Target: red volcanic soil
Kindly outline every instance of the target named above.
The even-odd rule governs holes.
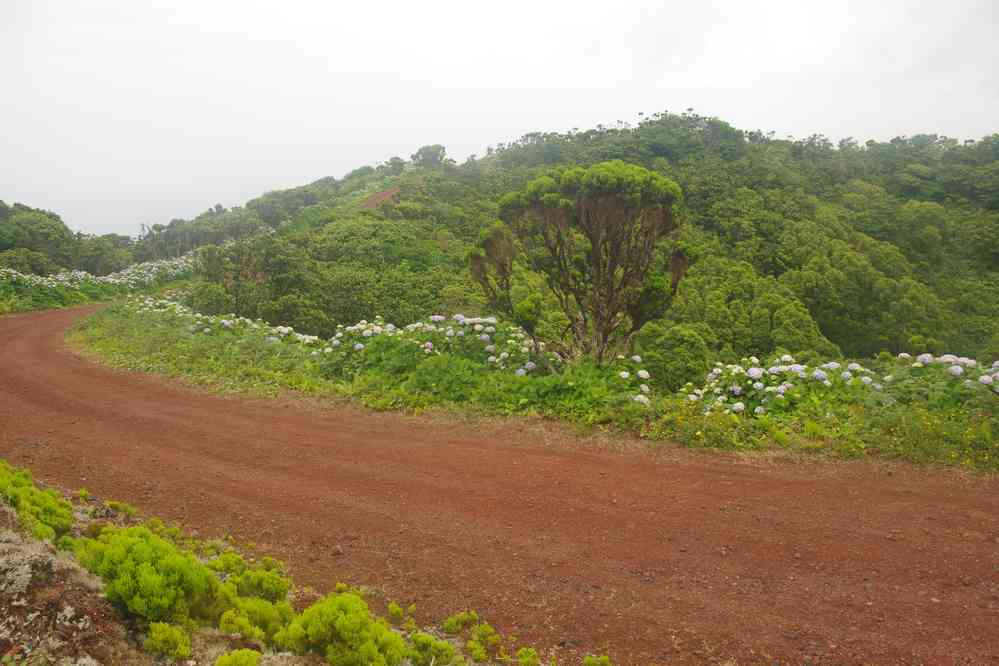
[[[205,536],[229,533],[287,561],[298,582],[326,590],[337,580],[373,586],[390,598],[418,604],[418,620],[434,622],[459,609],[474,608],[501,631],[557,653],[565,664],[588,652],[609,654],[621,664],[999,664],[999,479],[900,465],[784,461],[699,454],[668,446],[653,454],[627,442],[618,452],[579,442],[558,428],[527,420],[475,423],[374,413],[348,407],[304,408],[302,403],[219,397],[152,376],[117,371],[85,361],[64,347],[65,329],[91,308],[0,317],[0,456],[34,471],[43,481],[132,502],[148,513],[182,523]]]

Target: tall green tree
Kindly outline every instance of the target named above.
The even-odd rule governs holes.
[[[523,247],[525,257],[534,271],[542,275],[568,320],[573,352],[591,354],[599,364],[604,361],[627,319],[627,313],[641,297],[658,244],[679,228],[678,208],[683,198],[679,186],[668,178],[639,166],[615,160],[584,168],[579,167],[554,172],[531,181],[523,190],[510,193],[501,200],[501,215]]]

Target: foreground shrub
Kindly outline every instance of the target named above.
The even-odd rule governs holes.
[[[0,459],[0,498],[14,508],[22,525],[37,538],[52,541],[67,533],[73,524],[73,508],[60,494],[53,490],[42,490],[37,487],[30,472],[26,470],[13,467]]]
[[[246,649],[241,649],[223,655],[216,660],[214,666],[258,666],[262,655],[257,651]]]
[[[613,663],[607,655],[596,656],[594,655],[586,655],[583,660],[583,666],[613,666]]]
[[[219,629],[227,633],[240,635],[244,638],[261,643],[272,644],[276,635],[290,623],[294,615],[293,608],[285,601],[274,602],[259,598],[249,597],[233,597],[230,602],[233,607],[225,611],[220,618]]]
[[[460,659],[455,650],[454,646],[446,640],[442,640],[423,632],[415,632],[410,638],[412,646],[409,653],[409,658],[413,666],[447,666],[454,663]]]
[[[406,655],[406,646],[401,637],[390,629],[384,621],[373,617],[362,598],[352,593],[341,593],[330,595],[306,609],[275,636],[275,642],[280,646],[300,654],[311,653],[323,655],[329,663],[339,666],[394,666],[401,663]]]
[[[212,615],[218,584],[211,571],[190,554],[154,534],[147,528],[139,526],[122,529],[105,529],[97,539],[81,539],[76,544],[75,552],[81,564],[105,581],[105,592],[110,600],[123,606],[129,613],[151,622],[171,621],[181,623],[193,617],[205,619]]]
[[[186,632],[183,628],[165,623],[155,622],[149,626],[149,634],[143,645],[147,651],[173,660],[186,659],[191,656],[190,640]]]

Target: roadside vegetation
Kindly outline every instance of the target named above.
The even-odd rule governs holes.
[[[691,446],[743,451],[777,449],[852,458],[870,456],[988,470],[999,469],[996,434],[999,430],[999,363],[949,355],[885,355],[863,361],[810,357],[799,360],[787,353],[764,359],[750,357],[737,364],[710,363],[706,349],[694,354],[687,340],[650,329],[636,338],[635,354],[615,357],[602,365],[586,358],[567,362],[515,325],[492,318],[436,315],[401,328],[380,320],[341,327],[328,339],[299,333],[291,328],[233,316],[200,314],[173,300],[138,298],[116,305],[81,322],[71,338],[115,365],[181,377],[220,389],[266,394],[289,389],[315,395],[353,397],[376,409],[459,409],[486,414],[530,414],[554,417],[589,426],[607,426],[639,434],[653,442],[667,440]]]
[[[191,257],[183,257],[178,259],[154,261],[134,264],[120,271],[102,276],[96,276],[83,271],[62,272],[50,275],[38,275],[0,267],[0,314],[55,308],[109,300],[133,293],[153,289],[173,281],[189,277],[194,266]]]
[[[76,495],[76,505],[53,489],[40,489],[26,470],[15,468],[0,459],[0,503],[13,508],[22,527],[36,539],[52,542],[102,581],[104,595],[139,632],[146,652],[169,661],[183,661],[193,657],[192,644],[210,643],[216,666],[240,666],[264,663],[269,655],[316,655],[331,664],[396,666],[405,663],[421,666],[503,662],[534,666],[541,662],[536,650],[502,636],[471,611],[443,619],[441,629],[419,630],[413,617],[416,608],[389,603],[387,618],[373,613],[362,592],[341,583],[328,595],[307,600],[308,595],[296,589],[280,563],[266,556],[258,560],[244,557],[224,541],[200,541],[156,519],[140,521],[133,510],[116,510],[122,503],[101,502],[82,491]],[[27,657],[34,645],[15,646],[8,658]]]

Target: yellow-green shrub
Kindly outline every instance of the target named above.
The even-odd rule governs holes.
[[[406,656],[406,646],[401,637],[390,629],[384,621],[372,616],[367,605],[361,597],[352,593],[331,594],[307,608],[275,636],[275,644],[300,654],[311,653],[324,655],[328,662],[340,666],[397,666]]]
[[[0,498],[14,508],[22,524],[36,537],[41,539],[54,540],[68,532],[73,523],[73,508],[60,494],[53,490],[42,490],[37,487],[30,472],[26,470],[13,467],[0,459]]]
[[[154,622],[150,625],[148,637],[144,643],[144,648],[149,652],[175,660],[189,658],[191,654],[190,639],[183,628],[165,623]]]

